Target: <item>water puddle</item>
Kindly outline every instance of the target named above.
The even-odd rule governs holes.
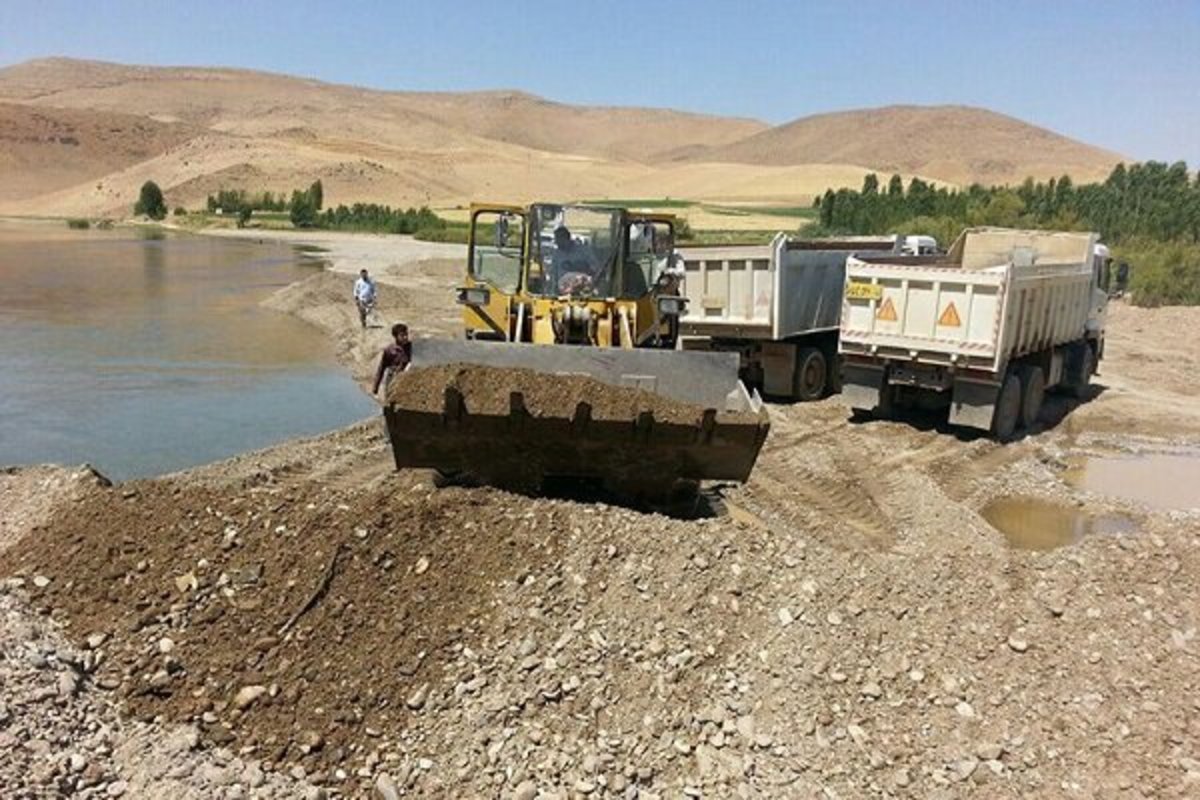
[[[1141,503],[1160,510],[1200,508],[1200,452],[1194,449],[1144,454],[1103,457],[1082,457],[1072,461],[1064,476],[1068,483],[1077,488]]]
[[[1030,498],[1010,497],[992,501],[980,512],[988,522],[1004,534],[1011,546],[1019,549],[1043,551],[1074,544],[1088,536],[1100,534],[1128,534],[1136,531],[1136,526],[1131,519],[1117,515],[1093,516],[1080,509]]]

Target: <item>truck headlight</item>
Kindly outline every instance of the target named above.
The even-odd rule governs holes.
[[[657,300],[659,314],[664,317],[681,316],[686,310],[688,301],[687,298],[679,296],[660,296]]]
[[[488,305],[490,298],[490,292],[487,288],[479,287],[460,287],[457,291],[457,303],[462,305],[475,306],[483,306]]]

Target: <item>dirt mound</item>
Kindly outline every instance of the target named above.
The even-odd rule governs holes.
[[[397,492],[395,483],[366,494],[229,492],[163,481],[133,484],[96,495],[39,530],[6,556],[5,571],[53,577],[45,588],[33,585],[35,603],[64,610],[79,637],[100,633],[108,637],[103,667],[94,677],[101,687],[117,690],[134,714],[198,723],[207,738],[219,744],[236,742],[277,763],[297,759],[312,768],[341,764],[361,736],[398,725],[421,707],[412,695],[443,680],[443,670],[465,636],[475,636],[488,616],[496,587],[556,558],[559,512],[548,507],[536,529],[517,529],[516,514],[497,493],[450,490],[434,493]]]
[[[65,468],[48,466],[26,467],[8,467],[0,469],[0,553],[17,542],[32,528],[42,524],[53,514],[55,508],[96,488],[111,485],[109,481],[89,466],[83,465],[73,470]]]
[[[679,402],[644,390],[610,385],[584,375],[547,375],[533,370],[455,364],[413,369],[393,380],[388,389],[387,403],[416,411],[439,412],[444,408],[446,390],[452,388],[460,392],[468,414],[509,415],[511,394],[520,393],[530,414],[536,417],[572,418],[580,404],[590,405],[592,418],[599,420],[636,420],[641,413],[651,413],[657,421],[687,425],[699,423],[705,411],[702,407]],[[729,418],[754,415],[722,414]]]
[[[120,486],[72,503],[0,560],[0,574],[20,574],[35,606],[62,620],[77,643],[100,632],[87,680],[116,693],[136,714],[198,725],[204,738],[263,761],[268,774],[297,771],[348,796],[366,796],[376,780],[425,797],[505,797],[536,792],[618,797],[641,791],[670,796],[818,796],[824,787],[844,796],[1037,796],[1074,782],[1083,795],[1188,796],[1200,770],[1187,742],[1195,740],[1195,523],[1148,517],[1144,535],[1089,540],[1066,550],[1033,554],[1009,551],[973,509],[998,490],[1056,485],[1049,453],[979,442],[968,448],[936,432],[882,423],[869,438],[824,406],[779,412],[788,424],[770,457],[769,481],[730,494],[746,510],[731,518],[682,522],[603,506],[531,499],[489,490],[432,490],[401,475],[368,491],[331,491],[326,481],[302,479],[234,491],[196,488],[183,478]],[[871,497],[894,541],[881,550],[834,543],[855,527],[784,483],[800,466],[809,480]],[[846,437],[859,455],[843,463]]]

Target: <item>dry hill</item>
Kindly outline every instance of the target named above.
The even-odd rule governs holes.
[[[958,184],[977,182],[988,184],[1018,183],[1028,176],[1043,179],[1069,173],[1078,181],[1102,179],[1122,157],[990,110],[960,106],[892,106],[808,116],[758,133],[732,144],[687,154],[688,160],[721,161],[775,166],[818,163],[847,163],[867,165],[882,172],[920,173]]]
[[[999,115],[964,109],[893,109],[815,119],[842,119],[822,126],[810,120],[772,129],[760,122],[646,108],[572,106],[513,91],[454,93],[377,91],[249,70],[181,67],[143,67],[64,59],[43,59],[0,69],[0,164],[5,174],[0,214],[90,214],[126,212],[142,182],[151,178],[164,187],[170,204],[196,205],[219,186],[286,191],[320,178],[332,203],[361,201],[446,206],[482,199],[668,197],[737,202],[805,203],[829,186],[858,185],[868,170],[895,171],[955,182],[1071,172],[1079,179],[1100,175],[1116,157]]]
[[[0,202],[72,186],[82,181],[100,177],[153,157],[196,135],[196,131],[180,125],[162,123],[143,116],[85,110],[42,107],[0,102],[0,170],[6,178],[0,182]]]
[[[721,147],[767,128],[760,122],[656,109],[584,107],[555,103],[522,92],[506,91],[453,93],[425,92],[384,92],[250,70],[127,66],[69,59],[47,59],[23,63],[0,71],[0,98],[40,105],[140,114],[168,121],[183,121],[221,131],[246,135],[315,134],[323,138],[362,140],[404,147],[434,146],[445,150],[491,140],[548,152],[642,161],[683,144]]]

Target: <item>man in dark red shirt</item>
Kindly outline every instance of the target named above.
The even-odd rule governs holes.
[[[381,385],[385,387],[396,373],[406,371],[411,361],[412,346],[409,339],[407,325],[398,322],[391,329],[394,341],[383,350],[375,378],[372,394],[377,394]]]

